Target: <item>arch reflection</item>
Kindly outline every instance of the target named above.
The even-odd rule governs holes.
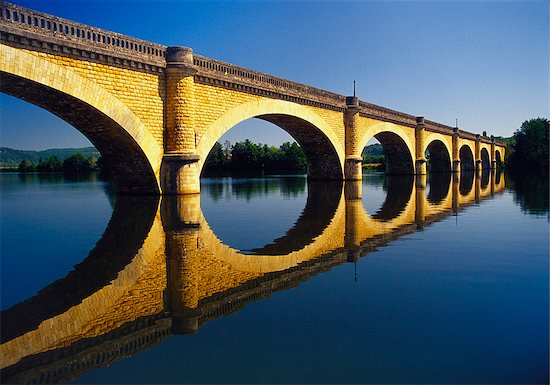
[[[309,244],[322,233],[325,228],[329,225],[337,210],[340,199],[343,184],[341,181],[329,182],[316,182],[312,181],[308,183],[306,206],[298,219],[291,229],[282,237],[277,239],[272,243],[261,248],[250,249],[250,251],[258,255],[285,255],[298,250],[302,249]]]
[[[86,260],[65,278],[50,285],[35,297],[16,305],[2,313],[2,342],[0,346],[1,378],[3,382],[45,383],[70,381],[89,371],[137,353],[158,343],[172,334],[193,333],[208,322],[237,311],[250,303],[267,297],[278,291],[290,289],[309,279],[338,265],[356,260],[404,235],[443,219],[470,205],[504,189],[504,179],[491,174],[490,189],[482,190],[480,178],[474,175],[475,194],[462,195],[459,177],[438,187],[435,180],[429,180],[442,199],[426,198],[426,180],[422,177],[406,184],[410,189],[405,211],[384,222],[366,212],[362,203],[363,190],[369,187],[360,182],[325,186],[310,184],[311,199],[294,227],[283,237],[264,247],[261,255],[243,255],[220,242],[205,220],[200,205],[200,196],[169,197],[158,206],[158,201],[118,198],[112,219],[102,238]],[[397,194],[388,180],[388,197]],[[320,212],[319,206],[330,209],[324,214]],[[313,228],[300,233],[310,223]],[[401,206],[404,200],[400,198],[395,201]]]
[[[385,185],[387,193],[386,198],[381,208],[377,212],[372,215],[372,219],[383,221],[389,221],[399,216],[405,209],[410,200],[414,182],[414,176],[408,175],[388,175],[385,180]]]
[[[427,200],[431,203],[437,204],[442,202],[449,194],[449,189],[451,181],[451,173],[432,173],[428,175],[428,179],[430,188],[427,196]]]

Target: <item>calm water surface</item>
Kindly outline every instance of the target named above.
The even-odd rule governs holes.
[[[200,196],[163,199],[114,196],[112,185],[93,176],[73,180],[60,175],[0,174],[1,251],[1,353],[2,383],[354,383],[548,383],[549,243],[548,176],[461,175],[460,179],[445,175],[432,175],[427,179],[366,174],[361,184],[309,183],[302,176],[249,179],[203,179]]]

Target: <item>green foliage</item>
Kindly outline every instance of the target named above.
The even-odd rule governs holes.
[[[23,172],[32,172],[36,171],[41,172],[57,172],[61,171],[69,173],[87,172],[88,171],[98,170],[100,166],[100,161],[96,158],[91,156],[87,157],[79,153],[77,153],[62,161],[56,156],[52,156],[46,160],[40,159],[37,164],[27,159],[21,161],[18,167],[18,171]]]
[[[229,163],[229,159],[226,155],[220,143],[216,142],[207,159],[205,163],[205,167],[211,169],[226,169]]]
[[[383,164],[385,161],[385,156],[383,155],[363,155],[363,164]]]
[[[364,148],[362,152],[362,163],[364,172],[375,171],[385,171],[385,159],[384,152],[383,148],[381,144],[372,144]]]
[[[97,166],[97,159],[92,157],[86,158],[82,154],[78,153],[73,155],[69,157],[63,161],[63,169],[65,172],[72,173],[82,172],[95,170]]]
[[[363,157],[365,155],[383,156],[384,154],[383,146],[381,144],[377,143],[377,144],[368,145],[363,149],[362,153]]]
[[[36,171],[36,166],[34,163],[27,159],[23,159],[18,166],[18,170],[21,172],[31,172]]]
[[[373,163],[367,163],[362,165],[363,171],[364,172],[370,172],[374,171],[379,172],[383,172],[386,170],[386,166],[385,163],[371,162]]]
[[[536,169],[526,170],[511,168],[507,174],[506,186],[514,193],[514,201],[518,203],[522,211],[530,215],[543,216],[549,216],[549,169]]]
[[[276,173],[303,172],[307,171],[307,158],[301,147],[295,142],[285,142],[279,148],[262,144],[257,144],[247,140],[232,145],[226,141],[223,146],[218,141],[213,147],[205,162],[204,175],[217,175],[230,173],[237,174],[258,174],[264,172]],[[364,166],[366,170],[385,171],[385,159],[382,144],[374,144],[365,147],[362,154],[363,158],[363,164],[373,164],[373,166]]]
[[[238,142],[231,146],[229,142],[224,143],[223,148],[220,143],[216,143],[210,153],[205,162],[204,175],[217,175],[230,172],[236,174],[256,174],[264,172],[305,172],[307,168],[307,160],[305,154],[299,145],[296,143],[285,142],[278,148],[264,144],[256,144],[247,139],[242,142]]]
[[[45,161],[41,159],[40,160],[36,168],[38,172],[57,172],[62,171],[63,167],[63,163],[57,156],[53,156],[51,157]]]
[[[385,158],[383,148],[381,144],[373,144],[368,146],[363,149],[362,154],[362,162],[365,166],[365,164],[385,164]]]
[[[513,152],[508,159],[511,167],[526,167],[547,169],[549,165],[549,139],[550,123],[548,119],[542,118],[537,118],[523,122],[521,128],[514,133],[513,140],[515,144],[513,148]]]
[[[26,159],[38,165],[41,159],[48,159],[54,157],[54,156],[58,158],[62,161],[70,156],[74,154],[79,153],[86,157],[94,157],[99,158],[100,154],[94,147],[76,148],[52,149],[41,151],[29,151],[17,150],[5,147],[0,147],[0,167],[5,168],[17,168],[21,161]]]
[[[302,149],[298,146],[296,142],[290,143],[285,141],[279,148],[279,157],[280,167],[285,170],[289,170],[304,171],[307,169],[307,160],[305,154]]]

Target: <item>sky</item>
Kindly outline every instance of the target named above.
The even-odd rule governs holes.
[[[14,0],[19,5],[94,26],[170,46],[181,45],[190,47],[198,54],[345,95],[353,94],[353,80],[357,82],[357,94],[362,100],[453,126],[457,118],[460,129],[480,133],[485,130],[490,135],[511,136],[523,121],[538,117],[549,117],[549,4],[548,0],[496,1],[211,1],[78,0],[68,1],[46,0],[40,1]],[[75,129],[46,111],[0,93],[0,146],[21,149],[38,149],[88,146],[89,142]],[[283,130],[255,118],[238,125],[221,139],[233,142],[247,138],[254,141],[276,145],[291,139]]]

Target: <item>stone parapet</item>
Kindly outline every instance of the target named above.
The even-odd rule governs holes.
[[[2,41],[28,46],[35,49],[47,50],[59,53],[67,53],[94,59],[100,59],[118,64],[142,68],[146,65],[150,67],[165,67],[166,46],[131,37],[39,12],[3,1],[0,4],[0,31],[2,35]]]
[[[426,128],[427,131],[439,133],[447,135],[453,135],[454,129],[455,128],[439,123],[433,121],[425,120]],[[462,132],[466,133],[463,130]]]
[[[398,124],[411,127],[416,127],[416,116],[411,115],[387,108],[363,101],[359,101],[359,105],[361,109],[360,114],[365,117],[376,119],[384,121]]]
[[[343,111],[346,105],[345,97],[341,95],[281,78],[202,56],[194,55],[194,63],[198,71],[195,80],[200,83],[229,88],[244,92],[257,94],[263,96],[285,100],[298,103],[327,109]]]

